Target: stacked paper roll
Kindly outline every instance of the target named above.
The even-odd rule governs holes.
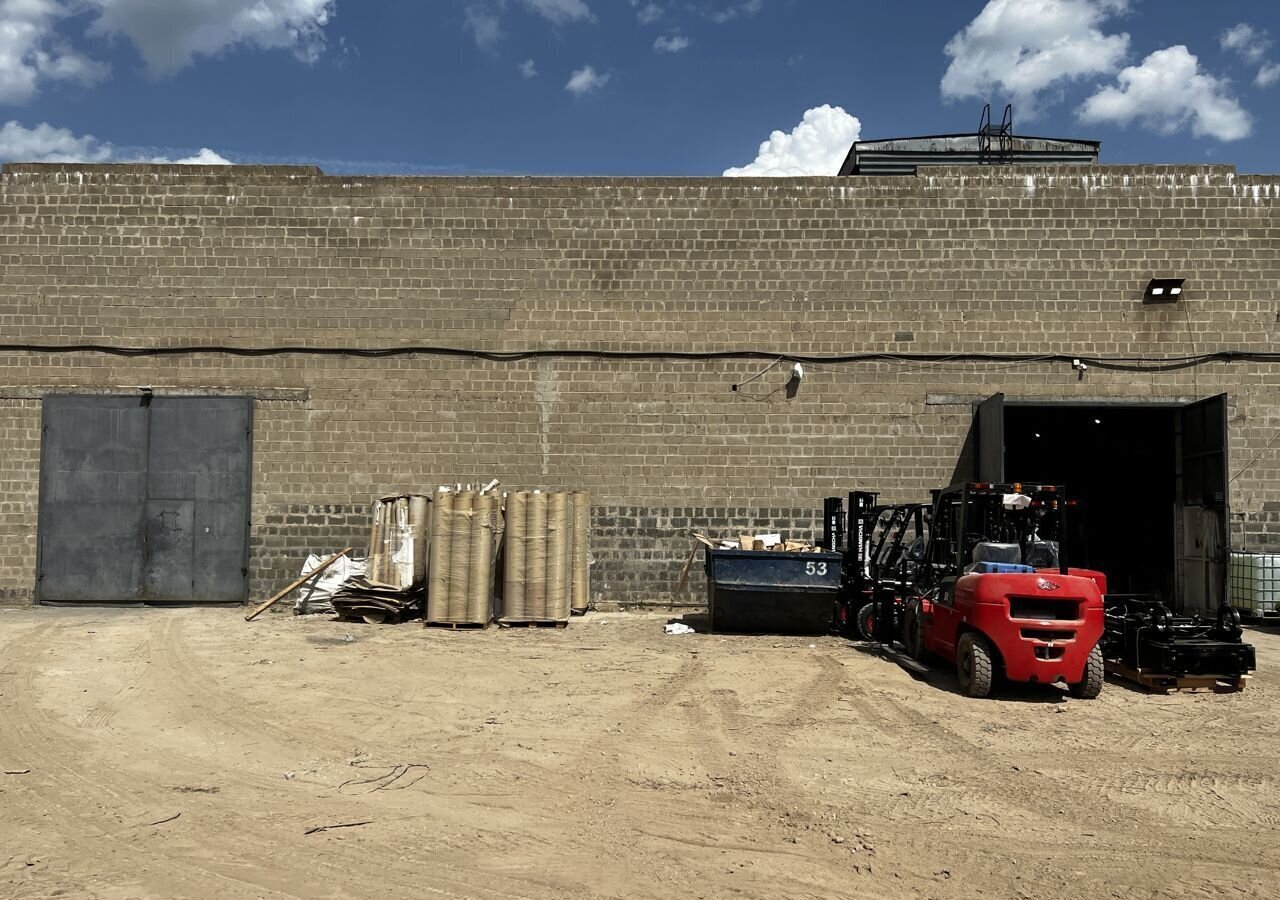
[[[366,562],[366,572],[370,580],[376,583],[380,582],[380,570],[384,553],[382,538],[384,532],[382,521],[384,514],[384,501],[380,499],[374,502],[369,549]]]
[[[424,584],[427,567],[427,523],[431,508],[430,498],[416,494],[385,496],[375,501],[366,574],[368,579],[375,584],[407,592]]]
[[[432,508],[431,542],[429,568],[429,586],[425,622],[445,622],[448,615],[448,595],[449,585],[448,570],[451,559],[451,533],[453,505],[453,494],[446,491],[438,491],[435,496]]]
[[[471,541],[471,526],[474,515],[475,493],[471,491],[457,492],[454,498],[454,506],[449,528],[450,534],[450,561],[448,569],[449,587],[447,593],[447,611],[443,622],[456,623],[465,621],[469,596]]]
[[[406,497],[397,499],[389,508],[390,526],[387,533],[388,552],[387,557],[389,564],[386,568],[387,583],[397,587],[413,585],[415,552],[413,529],[410,520],[411,499]]]
[[[488,491],[449,491],[442,489],[437,495],[433,508],[432,531],[439,537],[432,541],[430,587],[425,619],[427,625],[472,625],[487,626],[493,619],[495,565],[504,529],[501,495]]]
[[[409,497],[408,520],[414,543],[411,578],[414,585],[425,584],[426,576],[430,530],[431,498],[425,495],[415,494]]]
[[[536,621],[546,619],[547,535],[547,495],[536,490],[528,498],[526,515],[525,552],[525,620]]]
[[[586,526],[589,520],[589,496],[564,492],[534,492],[511,493],[507,499],[507,532],[503,545],[503,600],[500,620],[510,624],[568,621],[575,598],[575,573],[580,574],[579,601],[584,612],[589,594],[586,583],[586,572],[588,564]]]
[[[480,494],[475,498],[473,515],[470,524],[470,553],[467,604],[462,621],[473,624],[488,624],[492,618],[493,537],[495,529],[495,512],[496,498],[491,494]]]
[[[525,580],[526,572],[526,554],[525,550],[527,505],[529,496],[528,492],[512,492],[507,499],[506,531],[504,546],[503,616],[515,621],[522,621],[526,614]]]
[[[590,493],[583,491],[575,491],[570,496],[572,526],[571,537],[571,609],[574,614],[586,613],[590,598],[589,565],[590,513]]]
[[[547,494],[547,555],[545,605],[540,618],[554,620],[568,619],[570,612],[568,589],[569,533],[568,496],[564,491]]]

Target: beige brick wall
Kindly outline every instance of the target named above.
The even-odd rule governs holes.
[[[1228,167],[1097,167],[1075,170],[941,170],[918,178],[741,180],[703,179],[328,178],[308,169],[23,166],[0,175],[0,324],[6,344],[358,348],[427,345],[506,351],[540,348],[822,354],[868,351],[1170,355],[1233,349],[1269,350],[1280,319],[1280,177],[1237,175]],[[673,521],[725,526],[745,515],[801,528],[816,523],[823,496],[865,485],[908,500],[948,481],[970,422],[966,397],[1131,398],[1232,395],[1232,472],[1261,452],[1262,457],[1232,485],[1238,536],[1280,549],[1280,444],[1262,452],[1280,426],[1280,365],[1220,363],[1170,374],[1093,372],[1081,383],[1063,363],[873,362],[812,365],[798,397],[754,402],[729,389],[768,363],[757,361],[547,359],[504,362],[429,355],[376,359],[287,354],[248,359],[217,353],[131,359],[95,353],[53,354],[6,350],[0,358],[0,598],[24,599],[33,585],[41,391],[154,385],[157,391],[221,390],[255,394],[253,572],[257,591],[297,567],[303,547],[361,538],[368,500],[385,491],[497,476],[510,486],[592,489],[602,536],[596,593],[603,599],[664,599],[687,546]],[[1154,273],[1188,277],[1186,299],[1176,306],[1142,307],[1140,290]],[[749,387],[764,394],[785,380],[777,370]]]

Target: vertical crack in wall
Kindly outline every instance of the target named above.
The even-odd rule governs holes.
[[[541,461],[541,475],[545,477],[550,475],[550,427],[552,411],[560,396],[558,377],[553,360],[543,359],[538,362],[535,386],[535,399],[538,405],[539,419],[539,446]]]

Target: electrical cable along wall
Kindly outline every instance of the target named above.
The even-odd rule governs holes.
[[[94,344],[37,345],[33,344],[0,344],[0,353],[9,352],[53,356],[73,354],[98,354],[136,359],[204,355],[256,358],[299,356],[346,357],[364,359],[387,359],[407,357],[448,357],[491,362],[515,362],[544,359],[582,359],[606,361],[698,361],[749,360],[836,365],[883,362],[900,363],[1045,364],[1079,369],[1081,363],[1106,371],[1125,372],[1175,372],[1215,363],[1280,363],[1280,351],[1226,350],[1185,355],[1091,355],[1087,352],[1025,353],[956,353],[870,352],[809,354],[761,349],[733,349],[698,351],[680,351],[658,347],[649,349],[609,350],[586,347],[541,347],[507,351],[496,351],[450,346],[413,345],[374,347],[348,346],[341,347],[204,345],[200,344],[142,347]]]

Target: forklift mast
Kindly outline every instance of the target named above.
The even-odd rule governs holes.
[[[842,552],[844,548],[845,520],[843,501],[841,497],[829,497],[824,499],[824,510],[822,546],[824,550],[835,552]]]
[[[846,568],[865,574],[869,563],[869,544],[879,497],[878,492],[856,491],[848,493],[848,506],[846,510],[844,497],[829,497],[824,499],[823,549],[830,551],[844,553]]]
[[[934,492],[934,513],[927,554],[927,570],[934,578],[958,575],[965,567],[975,544],[987,540],[1006,541],[1026,545],[1044,524],[1052,523],[1061,539],[1067,534],[1069,500],[1062,485],[962,483]],[[1003,502],[1006,495],[1024,495],[1031,500],[1027,509],[1007,509]],[[1066,541],[1059,539],[1058,568],[1063,575],[1068,573]]]
[[[869,574],[871,529],[874,525],[874,517],[879,495],[877,492],[855,491],[848,494],[850,526],[849,531],[849,551],[847,559],[852,568],[863,577]]]

